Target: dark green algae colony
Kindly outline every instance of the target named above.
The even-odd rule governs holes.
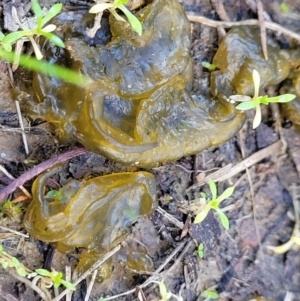
[[[218,70],[211,73],[210,99],[190,89],[193,77],[190,50],[191,45],[190,24],[180,4],[175,0],[158,0],[136,13],[143,25],[143,33],[140,37],[122,22],[109,17],[109,27],[112,37],[105,45],[90,46],[80,38],[70,32],[70,27],[65,32],[66,49],[62,56],[47,55],[49,61],[59,63],[90,77],[93,81],[85,87],[79,87],[39,74],[34,75],[31,91],[35,93],[35,101],[26,101],[23,107],[32,116],[43,118],[53,124],[62,140],[67,141],[74,139],[83,144],[86,148],[102,155],[111,160],[127,165],[135,165],[148,168],[183,157],[220,144],[233,137],[243,124],[244,115],[227,102],[228,96],[235,94],[253,95],[252,70],[256,69],[261,74],[261,88],[279,83],[294,73],[290,63],[292,54],[279,48],[275,41],[268,39],[269,61],[264,61],[262,54],[258,29],[245,27],[231,30],[223,40],[213,60]],[[128,226],[141,216],[149,214],[156,205],[154,176],[147,172],[113,174],[80,182],[72,180],[63,188],[63,201],[45,199],[45,179],[59,171],[59,166],[38,178],[33,185],[33,199],[26,213],[25,226],[29,233],[40,240],[54,243],[59,251],[66,252],[78,247],[86,249],[81,266],[85,265],[86,260],[100,256],[121,241],[128,232]]]

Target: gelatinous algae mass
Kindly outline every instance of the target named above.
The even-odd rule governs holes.
[[[31,106],[29,110],[33,115],[43,118],[54,124],[60,136],[66,139],[76,139],[89,149],[115,161],[125,164],[134,164],[145,167],[153,167],[160,163],[178,159],[183,156],[193,154],[209,147],[223,143],[237,132],[243,121],[243,114],[236,112],[233,106],[216,100],[206,99],[201,96],[191,96],[186,87],[192,78],[191,60],[189,52],[191,43],[190,34],[190,25],[180,4],[175,0],[157,0],[140,11],[137,16],[143,23],[143,33],[140,37],[122,22],[110,18],[111,41],[105,46],[91,47],[77,37],[68,37],[65,42],[68,67],[77,70],[93,79],[93,83],[81,88],[41,75],[36,75],[34,79],[34,88],[39,104]],[[50,61],[56,61],[55,56]]]
[[[259,72],[261,80],[260,88],[277,84],[283,81],[289,75],[291,68],[289,61],[290,54],[286,51],[281,49],[275,41],[269,38],[267,41],[268,53],[268,60],[264,59],[261,47],[260,36],[259,29],[250,27],[241,27],[230,30],[222,42],[213,60],[213,64],[221,70],[212,72],[211,77],[211,91],[213,95],[222,95],[229,96],[235,94],[239,94],[252,96],[254,93],[254,89],[252,77],[252,72],[254,68]]]
[[[35,181],[32,188],[33,198],[26,212],[24,224],[27,231],[34,237],[43,241],[55,243],[58,250],[62,252],[66,252],[78,247],[85,249],[87,258],[103,254],[118,244],[128,232],[128,227],[140,217],[149,214],[156,205],[155,194],[156,196],[156,188],[154,176],[148,172],[125,173],[114,174],[98,177],[92,179],[81,183],[75,180],[71,180],[62,189],[62,200],[50,199],[45,196],[45,184],[47,179],[52,175],[62,170],[62,167],[56,167],[46,173],[39,176]]]

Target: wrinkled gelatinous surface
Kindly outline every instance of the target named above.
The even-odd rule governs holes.
[[[260,87],[262,88],[279,83],[285,79],[289,74],[291,67],[289,61],[289,55],[287,51],[281,50],[277,44],[272,40],[268,38],[268,60],[264,59],[261,47],[260,36],[259,29],[250,27],[241,27],[230,30],[222,42],[213,60],[213,64],[221,71],[212,72],[211,79],[211,92],[215,95],[222,95],[229,96],[234,94],[253,95],[254,91],[252,76],[253,68],[259,72],[261,80]]]
[[[39,103],[31,106],[29,111],[36,116],[42,117],[55,125],[60,136],[69,139],[76,139],[89,149],[99,153],[112,160],[126,164],[134,164],[146,167],[153,167],[159,163],[178,159],[183,156],[196,153],[206,148],[223,143],[235,134],[243,123],[243,114],[235,112],[234,106],[214,100],[209,100],[199,96],[191,96],[186,87],[191,80],[190,37],[190,25],[180,4],[175,0],[157,0],[139,12],[138,16],[143,24],[143,35],[140,37],[123,23],[110,17],[112,40],[105,46],[91,47],[78,38],[70,37],[65,41],[68,66],[91,77],[95,81],[82,89],[42,75],[36,75],[33,84]],[[55,62],[55,55],[50,59]]]
[[[64,252],[71,250],[76,247],[84,248],[90,253],[89,256],[93,254],[103,254],[120,242],[128,232],[128,227],[140,217],[144,215],[149,214],[156,205],[155,197],[156,193],[156,189],[155,180],[152,174],[145,172],[112,174],[105,176],[97,177],[82,183],[72,180],[62,189],[63,196],[62,200],[50,200],[45,197],[45,184],[47,179],[54,174],[61,171],[61,167],[56,167],[44,174],[43,174],[36,179],[32,187],[33,198],[27,210],[24,223],[27,231],[34,237],[43,241],[54,243],[59,251]]]

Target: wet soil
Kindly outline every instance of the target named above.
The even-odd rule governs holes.
[[[253,112],[249,112],[244,126],[234,138],[219,147],[149,170],[156,177],[159,206],[167,213],[177,220],[177,224],[161,211],[155,211],[151,216],[142,219],[132,226],[131,233],[122,244],[122,251],[114,255],[110,264],[113,268],[112,278],[95,282],[89,300],[97,300],[102,296],[114,296],[130,290],[144,283],[149,276],[164,263],[174,250],[180,250],[164,268],[159,279],[164,281],[169,291],[186,301],[205,300],[203,292],[211,287],[219,293],[219,300],[271,300],[275,301],[300,300],[300,248],[295,245],[285,254],[275,254],[267,247],[280,245],[288,241],[293,231],[294,223],[293,199],[299,202],[300,138],[290,122],[282,117],[275,119],[277,106],[263,110],[263,122],[256,130],[252,130]],[[6,63],[0,63],[0,163],[16,178],[34,165],[62,152],[74,145],[59,145],[52,129],[48,124],[23,116],[29,148],[29,156],[25,155],[8,69]],[[23,232],[21,214],[16,222],[1,216],[1,219],[0,238],[8,253],[18,258],[24,265],[33,270],[43,265],[53,255],[50,266],[58,271],[64,271],[66,265],[76,266],[78,256],[76,252],[69,254],[53,253],[51,246],[29,237],[25,238],[9,232],[6,228]],[[217,184],[219,194],[230,186],[235,185],[235,193],[222,204],[230,221],[230,228],[226,232],[221,226],[215,215],[210,213],[202,224],[192,224],[190,218],[197,206],[201,191],[209,192],[207,185],[202,185],[202,179],[211,174],[213,169],[221,169],[229,165],[231,170],[238,163],[262,150],[266,151],[265,156],[255,164]],[[202,61],[211,61],[217,49],[219,39],[217,29],[194,23],[192,27],[193,41],[191,52],[194,65],[194,90],[199,93],[207,94],[209,74],[201,65]],[[94,153],[87,153],[69,161],[65,166],[65,175],[78,179],[137,169],[118,165]],[[4,270],[0,268],[0,301],[5,300],[35,301],[40,299],[29,287]],[[292,30],[300,30],[300,1],[285,1],[293,10],[294,19],[283,17],[278,9],[281,1],[263,1],[265,10],[274,21]],[[230,20],[237,21],[257,16],[250,8],[252,1],[223,0],[224,6]],[[182,4],[187,12],[215,19],[220,18],[209,0],[185,0]],[[126,264],[126,250],[134,250],[147,255],[153,262],[147,271],[134,270]],[[161,300],[156,284],[144,289],[145,300]],[[79,284],[72,300],[84,300],[89,279]],[[60,1],[70,10],[86,10],[85,1]],[[11,181],[0,171],[0,188],[4,187]],[[195,253],[199,243],[204,244],[204,255],[202,259]],[[116,300],[136,300],[136,294],[132,293],[118,298]],[[278,36],[284,47],[289,46],[283,36]],[[41,4],[50,5],[57,1],[43,0]],[[21,193],[18,189],[10,199],[16,199]],[[20,204],[25,212],[28,201]],[[30,191],[32,182],[28,181],[25,186]],[[10,1],[1,1],[2,8]],[[269,149],[276,142],[278,147]]]

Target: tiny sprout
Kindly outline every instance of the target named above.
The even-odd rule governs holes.
[[[214,71],[216,68],[216,66],[215,65],[205,61],[203,63],[202,61],[202,66],[210,71]]]
[[[206,289],[203,293],[203,296],[210,299],[216,299],[220,296],[219,295],[215,290],[209,289],[207,291]]]
[[[76,287],[71,283],[62,279],[62,274],[61,272],[57,272],[54,270],[50,271],[43,269],[36,269],[35,272],[40,275],[43,276],[48,277],[53,284],[57,289],[61,284],[65,286],[67,288],[71,290],[76,290]]]
[[[260,104],[268,105],[268,104],[273,102],[276,103],[284,103],[292,101],[297,95],[291,94],[286,94],[280,95],[276,97],[268,97],[268,95],[260,96],[259,95],[260,80],[260,76],[258,72],[254,68],[252,75],[254,86],[254,95],[252,98],[248,96],[242,95],[233,95],[229,97],[229,101],[233,103],[236,102],[242,102],[236,106],[237,109],[243,111],[248,110],[254,108],[256,109],[256,113],[253,122],[253,129],[257,128],[261,122],[261,111]]]
[[[104,1],[101,3],[98,3],[91,7],[89,11],[89,13],[97,14],[101,13],[105,10],[108,9],[113,16],[118,20],[121,21],[126,22],[126,20],[119,15],[118,14],[116,10],[116,9],[120,9],[126,16],[128,20],[129,23],[134,31],[138,33],[138,35],[142,35],[142,25],[140,21],[128,10],[124,4],[125,4],[130,0],[114,0],[113,3],[103,3],[108,1]]]
[[[204,256],[204,247],[203,243],[201,243],[198,245],[197,252],[198,256],[202,259]]]
[[[215,183],[210,179],[209,179],[208,183],[211,191],[212,199],[206,203],[206,204],[204,208],[200,213],[196,215],[194,222],[195,224],[198,223],[202,222],[207,216],[210,210],[212,209],[216,211],[219,217],[221,223],[226,230],[230,229],[229,228],[229,221],[227,217],[221,210],[219,207],[220,203],[224,200],[232,195],[234,191],[234,187],[230,187],[225,190],[218,198],[217,195],[217,188]]]

